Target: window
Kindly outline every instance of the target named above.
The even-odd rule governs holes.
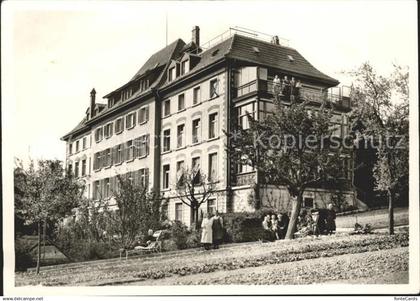
[[[208,180],[212,182],[213,182],[217,180],[217,153],[211,153],[213,154],[209,154],[209,163]]]
[[[184,94],[180,94],[179,96],[178,94],[178,111],[181,111],[185,109],[185,96]]]
[[[72,164],[69,164],[68,167],[68,173],[71,174],[72,174],[73,170],[72,168]]]
[[[173,67],[169,69],[169,81],[173,81],[176,77],[176,69],[177,68]]]
[[[197,185],[201,183],[201,179],[200,162],[200,157],[194,157],[192,160],[192,169],[193,179],[192,181],[193,185]]]
[[[74,174],[77,178],[79,175],[79,162],[77,162],[79,161],[75,162],[75,167]]]
[[[113,134],[113,123],[109,123],[105,125],[104,130],[104,136],[107,138],[111,137]]]
[[[220,96],[217,94],[219,93],[218,88],[219,84],[218,86],[218,79],[214,79],[210,81],[210,99]]]
[[[214,138],[217,136],[217,118],[218,114],[216,113],[214,113],[209,115],[209,139]]]
[[[170,168],[170,165],[168,164],[163,166],[163,189],[168,189],[169,187]]]
[[[247,129],[250,127],[249,122],[248,114],[254,118],[255,118],[255,103],[250,103],[246,105],[244,105],[242,106],[237,108],[238,124],[238,126],[242,128],[243,129]]]
[[[84,151],[87,147],[87,137],[84,137],[82,141],[82,147]]]
[[[76,141],[76,153],[79,152],[79,141],[80,140]]]
[[[123,119],[124,118],[118,118],[115,122],[115,133],[118,134],[122,132],[124,128]]]
[[[148,188],[148,169],[146,168],[142,169],[140,169],[139,172],[139,178],[141,186],[146,188],[147,186]]]
[[[210,215],[214,215],[216,210],[216,204],[215,199],[209,199],[207,202],[207,213]]]
[[[94,154],[94,162],[93,169],[95,170],[99,170],[101,167],[101,152],[98,152]]]
[[[178,161],[176,167],[177,186],[182,187],[184,183],[184,176],[185,164],[183,160],[182,161]]]
[[[197,87],[193,89],[193,105],[195,105],[201,102],[201,92],[200,87]]]
[[[309,208],[313,208],[314,202],[313,198],[305,197],[304,200],[304,207]]]
[[[123,101],[129,98],[130,96],[131,98],[132,92],[133,92],[131,88],[129,88],[123,91],[122,92],[122,99]]]
[[[104,157],[103,159],[104,163],[103,165],[107,167],[111,166],[112,164],[112,155],[111,148],[109,148],[104,151]]]
[[[135,140],[139,142],[137,142],[136,147],[138,150],[138,157],[144,157],[148,155],[149,151],[149,135],[144,135],[139,138]]]
[[[84,160],[82,160],[82,166],[81,175],[84,176],[86,175],[86,159]]]
[[[170,150],[170,129],[166,129],[168,130],[164,130],[163,135],[163,151],[165,152]]]
[[[142,124],[147,122],[149,118],[148,106],[146,106],[144,107],[139,110],[139,123]]]
[[[97,129],[96,128],[95,135],[95,140],[96,142],[100,142],[103,138],[103,129],[102,127]]]
[[[134,145],[132,140],[126,142],[126,150],[127,154],[126,155],[126,161],[130,161],[134,159]]]
[[[136,113],[134,112],[135,113],[131,113],[126,116],[126,128],[129,129],[133,128],[135,126],[136,120]]]
[[[71,142],[69,145],[69,154],[71,155],[73,153],[72,146],[73,146]]]
[[[182,203],[176,203],[175,206],[175,220],[178,221],[182,221]]]
[[[100,181],[99,180],[94,182],[93,191],[93,199],[100,199],[101,197],[100,185]]]
[[[185,125],[183,124],[177,126],[177,148],[180,148],[184,146],[184,139]]]
[[[188,71],[189,73],[189,60],[185,60],[181,62],[181,75],[183,75],[187,73]]]
[[[111,196],[110,181],[110,179],[108,178],[106,178],[102,181],[104,181],[104,197],[106,198]]]
[[[115,155],[114,164],[119,164],[123,162],[124,160],[123,155],[124,145],[122,144],[120,144],[115,147]]]
[[[200,120],[199,118],[192,121],[192,143],[198,143],[200,140]]]
[[[169,100],[165,100],[163,104],[164,106],[164,117],[168,116],[169,114],[170,116],[170,100],[168,99]]]

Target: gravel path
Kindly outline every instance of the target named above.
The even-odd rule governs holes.
[[[187,285],[222,284],[244,284],[248,285],[259,284],[273,284],[277,285],[282,284],[344,283],[359,284],[399,284],[408,283],[408,248],[397,248],[395,249],[385,250],[356,254],[349,254],[327,258],[320,258],[301,261],[269,265],[261,267],[247,268],[230,271],[220,271],[211,273],[183,276],[177,276],[168,278],[153,280],[149,280],[131,283],[130,285]]]

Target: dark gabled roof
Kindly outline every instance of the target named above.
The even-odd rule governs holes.
[[[274,68],[306,77],[310,77],[324,82],[329,86],[335,86],[340,83],[335,79],[323,73],[317,69],[311,64],[296,50],[292,48],[274,44],[236,34],[229,38],[199,54],[200,59],[199,63],[186,74],[177,78],[177,81],[194,73],[202,69],[223,58],[229,58]],[[174,82],[168,82],[161,87],[170,86]],[[288,56],[293,56],[293,62],[290,61]]]
[[[174,57],[178,57],[181,51],[186,44],[183,40],[178,39],[172,43],[164,48],[160,50],[151,56],[130,81],[121,87],[106,95],[105,97],[122,88],[126,86],[133,81],[150,71],[164,66],[170,62]],[[135,93],[128,99],[124,101],[124,104],[134,99],[143,94],[145,94],[159,82],[162,78],[162,74],[158,76],[154,83],[151,83],[148,89],[143,91],[138,91]],[[64,136],[61,138],[64,140],[85,127],[87,121],[85,117],[76,127]],[[119,105],[109,108],[104,104],[97,103],[96,105],[99,109],[99,113],[95,117],[95,118],[103,114],[112,109],[116,108]]]
[[[172,58],[176,52],[181,51],[186,44],[182,39],[178,39],[172,43],[164,48],[160,50],[151,56],[146,62],[132,78],[130,81],[132,81],[138,78],[147,72],[147,71],[155,69],[166,64],[168,60]]]
[[[231,49],[227,55],[228,57],[251,62],[268,66],[310,77],[321,80],[332,86],[339,84],[337,80],[321,72],[311,64],[296,50],[292,48],[274,44],[241,35],[234,35],[234,37]],[[289,55],[293,57],[293,61],[291,62],[288,57]],[[255,52],[254,47],[256,47],[259,51]]]

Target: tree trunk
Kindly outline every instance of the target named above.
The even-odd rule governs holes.
[[[291,216],[289,222],[288,228],[285,239],[292,239],[294,238],[294,234],[296,231],[297,224],[302,202],[303,193],[299,193],[296,200],[294,201],[293,202]]]
[[[393,199],[393,195],[391,191],[392,190],[388,190],[388,194],[389,208],[389,234],[392,235],[394,234],[394,216]]]
[[[38,250],[37,259],[36,274],[39,274],[40,269],[41,253],[41,223],[42,222],[38,221],[38,245],[37,252]]]

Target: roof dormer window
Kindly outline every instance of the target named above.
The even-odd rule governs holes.
[[[180,75],[183,75],[189,72],[189,61],[188,59],[181,62],[181,70]]]
[[[294,62],[294,59],[292,55],[287,55],[289,62]]]
[[[174,80],[176,77],[176,67],[174,66],[170,68],[169,71],[169,76],[168,78],[170,82]]]

